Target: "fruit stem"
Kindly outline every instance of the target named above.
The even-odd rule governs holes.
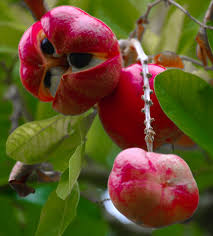
[[[138,60],[140,60],[142,67],[142,72],[144,83],[144,88],[143,86],[144,92],[144,96],[143,94],[142,98],[144,101],[144,107],[142,110],[145,114],[145,122],[144,120],[145,127],[144,131],[145,135],[145,140],[147,147],[148,152],[153,152],[153,147],[154,137],[155,133],[151,125],[151,124],[153,120],[151,117],[150,112],[150,106],[153,104],[151,99],[150,96],[150,95],[153,91],[150,89],[149,80],[152,76],[149,72],[148,67],[148,57],[145,53],[140,43],[137,39],[131,39],[131,43],[132,45],[135,49],[138,55]]]
[[[41,19],[41,18],[48,10],[48,9],[44,0],[35,0],[37,1],[31,0],[24,0],[25,4],[27,5],[30,10],[36,21]]]

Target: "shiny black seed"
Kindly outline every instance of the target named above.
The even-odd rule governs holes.
[[[44,85],[46,88],[50,88],[51,86],[51,72],[49,71],[47,71],[44,79]]]
[[[93,56],[92,54],[86,53],[71,53],[68,57],[69,63],[77,68],[82,68],[88,65],[90,62]]]
[[[53,46],[47,38],[45,38],[41,43],[41,48],[43,53],[50,55],[52,55],[55,51]]]

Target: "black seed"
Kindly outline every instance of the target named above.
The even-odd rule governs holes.
[[[45,38],[41,43],[41,48],[43,53],[50,55],[52,55],[55,51],[53,46],[47,38]]]
[[[49,71],[47,71],[44,79],[44,84],[45,88],[50,88],[51,86],[51,72]]]
[[[71,53],[68,57],[69,63],[77,68],[82,68],[88,65],[90,62],[93,56],[92,54],[86,53]]]

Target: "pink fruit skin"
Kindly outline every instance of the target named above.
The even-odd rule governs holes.
[[[144,106],[144,102],[141,97],[143,94],[143,80],[141,74],[141,65],[135,64],[122,69],[118,86],[116,88],[111,95],[106,97],[100,101],[98,108],[100,119],[106,131],[115,143],[122,148],[138,147],[146,149],[145,137],[144,132],[145,127],[144,123],[145,115],[141,110]],[[182,133],[177,127],[164,113],[160,106],[155,93],[150,95],[153,103],[150,110],[152,119],[153,117],[155,122],[152,122],[152,126],[155,132],[154,149],[166,143],[173,143]],[[162,67],[154,64],[149,64],[149,72],[153,75],[150,79],[150,88],[154,91],[154,77],[166,69]]]
[[[170,154],[162,154],[147,152],[139,148],[130,148],[121,152],[116,158],[108,182],[108,186],[110,197],[115,207],[128,218],[139,225],[146,227],[157,228],[167,226],[179,222],[184,221],[193,215],[197,207],[199,199],[199,194],[197,185],[186,162],[178,156]]]
[[[64,114],[75,115],[85,112],[101,99],[112,92],[118,83],[121,67],[121,59],[119,45],[115,36],[108,26],[101,21],[91,16],[78,8],[69,6],[61,6],[51,10],[42,17],[41,20],[32,25],[24,34],[19,44],[20,69],[21,81],[26,89],[42,101],[52,101],[54,109]],[[70,53],[91,53],[106,59],[103,63],[85,70],[73,73],[67,64],[55,97],[53,97],[47,92],[41,92],[41,85],[51,62],[61,59],[63,62]],[[42,33],[52,43],[58,55],[57,59],[43,54],[40,47]]]

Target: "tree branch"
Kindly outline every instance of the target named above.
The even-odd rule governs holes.
[[[213,27],[211,26],[209,26],[201,22],[191,15],[190,14],[189,12],[176,2],[173,0],[164,0],[162,1],[168,2],[168,3],[173,5],[180,9],[185,14],[192,20],[199,25],[206,29],[210,29],[213,30]]]
[[[159,3],[163,1],[161,0],[156,0],[155,2],[148,4],[147,9],[144,15],[140,16],[136,22],[136,26],[133,32],[131,32],[129,38],[136,38],[140,41],[142,40],[145,30],[144,24],[148,24],[149,22],[148,23],[148,18],[152,8],[159,4]]]
[[[31,165],[25,164],[21,162],[17,161],[12,170],[9,177],[9,184],[17,193],[20,197],[24,197],[32,193],[35,193],[35,190],[31,187],[30,187],[26,184],[29,178],[30,178],[34,175],[35,178],[36,176],[36,180],[40,182],[54,182],[59,181],[60,177],[60,173],[53,170],[52,165],[48,163],[35,164]]]
[[[34,193],[35,191],[33,188],[26,185],[26,182],[29,177],[35,169],[36,167],[37,169],[37,165],[27,165],[18,161],[14,166],[10,174],[9,179],[9,185],[17,192],[20,197],[24,197],[30,194],[30,193]]]
[[[135,39],[131,39],[131,42],[134,47],[135,48],[138,55],[138,59],[140,60],[142,67],[142,72],[144,83],[144,94],[142,97],[144,101],[145,106],[144,107],[142,110],[145,114],[145,122],[144,120],[145,128],[144,133],[146,134],[145,139],[147,147],[148,152],[152,152],[153,150],[153,145],[154,137],[155,133],[151,125],[151,123],[153,120],[150,115],[150,106],[153,104],[151,100],[150,95],[153,91],[150,89],[149,82],[149,78],[153,76],[149,73],[148,66],[148,56],[145,54],[139,41]]]
[[[192,20],[199,25],[205,29],[209,29],[213,30],[213,27],[211,26],[206,25],[206,22],[208,21],[201,22],[194,17],[185,9],[179,4],[173,0],[157,0],[152,3],[148,4],[147,9],[144,15],[140,16],[137,20],[135,29],[130,33],[129,38],[136,38],[140,41],[142,40],[145,30],[145,29],[144,25],[149,23],[148,18],[151,11],[153,7],[157,6],[159,3],[163,2],[167,4],[167,6],[170,5],[172,5],[178,8],[179,9]],[[206,19],[211,19],[213,18],[212,7],[213,9],[213,4],[211,1],[209,9],[207,13]]]
[[[183,60],[191,62],[196,65],[203,67],[204,67],[205,70],[212,70],[213,72],[213,67],[208,66],[204,66],[203,63],[202,63],[199,61],[189,57],[188,56],[180,55],[180,58]]]

